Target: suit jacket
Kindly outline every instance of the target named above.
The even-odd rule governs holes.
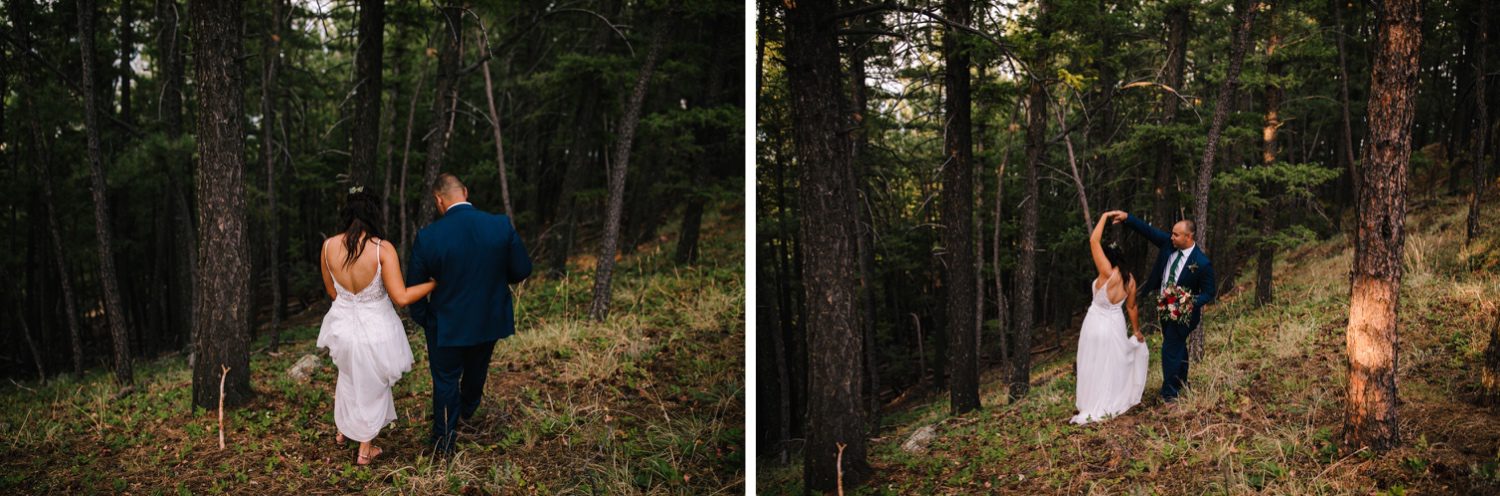
[[[1216,299],[1216,282],[1212,265],[1206,254],[1199,248],[1195,248],[1192,253],[1183,263],[1183,267],[1179,271],[1176,284],[1186,288],[1195,295],[1193,313],[1189,329],[1196,328],[1201,317],[1201,309]],[[1138,287],[1138,298],[1148,298],[1154,302],[1162,287],[1164,274],[1170,255],[1178,250],[1172,245],[1170,235],[1132,216],[1127,216],[1126,226],[1142,235],[1159,248],[1159,255],[1145,283]]]
[[[515,333],[512,299],[508,284],[519,283],[531,274],[532,264],[521,239],[506,216],[483,212],[470,205],[461,204],[452,207],[441,217],[417,233],[406,270],[406,281],[409,286],[435,278],[437,285],[427,298],[410,305],[410,316],[424,328],[430,345],[439,347],[464,346],[502,339]]]

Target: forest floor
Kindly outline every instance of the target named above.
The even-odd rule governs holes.
[[[1500,494],[1500,408],[1476,407],[1480,363],[1500,302],[1500,216],[1500,210],[1490,204],[1483,218],[1490,230],[1466,250],[1463,241],[1467,205],[1460,198],[1414,200],[1408,220],[1400,320],[1398,374],[1400,447],[1385,453],[1339,450],[1347,371],[1345,336],[1348,312],[1348,276],[1354,250],[1343,236],[1289,250],[1276,262],[1275,303],[1261,307],[1254,305],[1253,282],[1222,298],[1206,314],[1206,357],[1190,369],[1191,391],[1174,404],[1164,405],[1155,396],[1160,384],[1160,334],[1150,336],[1152,362],[1144,401],[1121,417],[1082,427],[1067,423],[1074,410],[1074,344],[1034,365],[1031,393],[1022,401],[1006,404],[1007,387],[997,369],[985,374],[981,388],[983,410],[951,417],[945,392],[885,414],[879,438],[872,440],[869,459],[877,475],[853,494],[872,494]],[[789,467],[761,463],[757,485],[761,493],[802,493],[800,453]],[[903,451],[900,446],[916,429],[935,424],[938,434],[925,455]]]
[[[422,332],[407,322],[416,364],[394,389],[398,418],[374,441],[386,452],[369,466],[354,465],[357,443],[335,444],[332,411],[336,369],[314,343],[325,306],[292,318],[277,353],[257,352],[250,359],[255,397],[248,405],[224,411],[226,449],[220,451],[217,411],[191,408],[191,370],[181,355],[136,363],[135,392],[114,400],[118,388],[106,370],[92,370],[81,380],[66,377],[0,386],[0,493],[113,494],[326,494],[377,493],[400,494],[631,493],[731,494],[744,492],[744,218],[737,204],[706,211],[697,265],[677,266],[673,260],[677,232],[668,232],[620,261],[615,273],[613,313],[605,324],[585,319],[593,285],[593,256],[573,260],[569,277],[543,278],[542,270],[517,288],[517,334],[496,346],[477,431],[460,435],[456,455],[434,459],[427,445],[431,384]],[[294,381],[285,372],[308,353],[323,358],[308,384]],[[265,335],[251,349],[263,350]]]

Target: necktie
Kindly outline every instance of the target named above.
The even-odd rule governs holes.
[[[1184,257],[1182,252],[1177,252],[1174,256],[1174,261],[1168,273],[1166,284],[1168,286],[1175,284],[1179,268]]]

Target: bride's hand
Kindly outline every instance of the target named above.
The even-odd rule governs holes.
[[[1140,341],[1138,342],[1144,343],[1145,341],[1144,335],[1138,330],[1136,330],[1135,332],[1134,330],[1134,336]]]

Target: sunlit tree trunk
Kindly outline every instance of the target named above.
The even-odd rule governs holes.
[[[1411,153],[1411,125],[1414,119],[1418,78],[1418,56],[1422,41],[1422,6],[1420,0],[1394,0],[1383,3],[1368,105],[1371,138],[1366,154],[1368,161],[1361,170],[1358,206],[1361,213],[1356,229],[1350,310],[1347,332],[1349,362],[1343,440],[1347,449],[1368,448],[1385,451],[1398,445],[1397,396],[1398,310],[1401,280],[1408,163]]]

